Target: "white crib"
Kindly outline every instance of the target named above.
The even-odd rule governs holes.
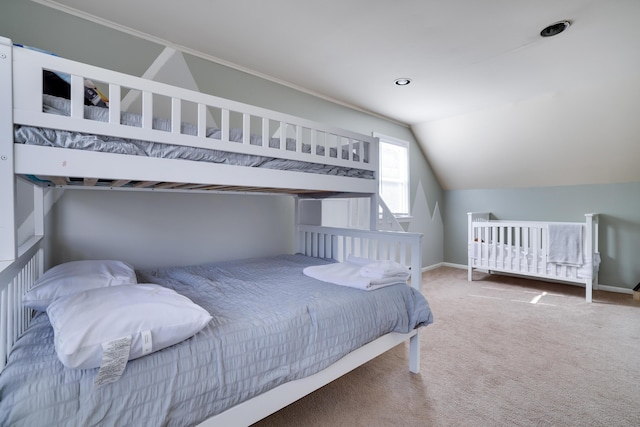
[[[473,281],[473,269],[491,272],[505,273],[584,285],[586,301],[591,303],[593,287],[597,287],[600,258],[598,246],[598,214],[591,213],[585,214],[585,223],[576,223],[533,221],[518,221],[490,220],[491,213],[469,212],[468,217],[468,280]],[[577,263],[556,262],[549,257],[551,245],[549,227],[575,225],[581,232],[581,240],[582,261]]]

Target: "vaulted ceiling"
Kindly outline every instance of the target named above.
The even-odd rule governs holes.
[[[309,2],[290,0],[185,0],[178,2],[111,0],[34,0],[41,3],[112,26],[145,35],[161,43],[199,53],[218,62],[409,125],[445,189],[514,186],[536,186],[635,181],[640,181],[640,169],[628,160],[628,155],[640,160],[640,131],[633,120],[640,112],[636,99],[640,93],[640,0],[328,0]],[[570,29],[554,37],[540,37],[541,29],[560,20],[570,20]],[[606,122],[615,121],[615,126],[603,133],[604,123],[592,123],[599,117]],[[545,163],[557,148],[564,159]],[[408,86],[394,85],[396,78],[412,79]],[[584,110],[585,104],[598,106],[598,110]]]

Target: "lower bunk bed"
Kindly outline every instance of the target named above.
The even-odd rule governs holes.
[[[597,286],[600,257],[598,246],[598,215],[593,213],[585,214],[585,222],[506,221],[489,219],[492,214],[471,212],[468,215],[468,280],[473,281],[473,269],[491,272],[497,272],[584,285],[586,302],[592,302],[592,289]]]
[[[112,382],[100,382],[96,379],[103,368],[71,368],[64,365],[58,350],[63,347],[55,314],[60,303],[83,293],[60,297],[51,304],[46,312],[23,307],[23,299],[42,275],[43,245],[41,239],[1,273],[2,295],[1,337],[7,359],[0,376],[0,425],[169,425],[244,426],[252,424],[401,343],[410,341],[410,371],[419,371],[418,328],[432,323],[432,316],[428,303],[420,292],[420,234],[331,228],[315,226],[298,226],[297,254],[193,266],[142,270],[134,272],[137,284],[152,283],[160,289],[153,292],[172,291],[203,308],[206,313],[206,326],[183,341],[127,362],[121,377]],[[405,279],[384,281],[384,286],[371,290],[338,285],[315,279],[304,273],[310,268],[343,264],[352,258],[365,265],[378,265],[381,260],[394,265],[410,266],[410,287]],[[74,306],[63,314],[86,310],[88,318],[101,316],[89,299],[78,297],[77,302],[85,307]],[[118,288],[148,285],[121,284]],[[130,352],[137,346],[134,333]]]

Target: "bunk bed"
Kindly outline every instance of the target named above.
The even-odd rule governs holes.
[[[0,419],[0,424],[134,424],[142,420],[149,425],[250,425],[398,345],[409,342],[409,371],[420,372],[418,328],[433,322],[429,307],[421,292],[421,234],[375,230],[377,206],[377,139],[264,109],[119,73],[13,45],[9,39],[0,38],[0,85],[3,93],[13,93],[0,99],[0,214]],[[52,188],[71,190],[78,187],[99,190],[268,193],[289,194],[296,198],[295,254],[194,266],[135,271],[135,280],[117,287],[154,285],[186,297],[207,311],[212,319],[189,339],[127,362],[125,371],[115,382],[95,386],[97,368],[76,369],[65,366],[57,353],[57,323],[53,306],[90,290],[58,298],[47,306],[48,312],[25,306],[22,300],[46,278],[45,253],[44,194]],[[305,274],[306,268],[341,265],[352,259],[368,266],[386,262],[406,268],[406,276],[371,291],[331,284]],[[369,196],[372,215],[371,230],[329,228],[310,221],[304,203],[311,198]],[[33,233],[27,238],[17,239],[16,197],[18,181],[29,183],[33,191]],[[43,73],[53,73],[68,80],[69,96],[50,95],[43,83]],[[274,335],[281,348],[300,347],[298,355],[272,351],[268,360],[260,359],[266,336]],[[109,101],[91,105],[85,97],[88,80],[96,83]],[[124,111],[122,99],[137,92],[142,102],[139,111]],[[230,301],[230,288],[216,281],[220,274],[247,292]],[[170,366],[168,377],[158,378],[159,366]],[[159,114],[158,99],[168,105],[167,115]],[[240,332],[218,335],[233,325],[240,325]],[[228,343],[239,340],[240,348]],[[246,357],[231,360],[230,355]]]
[[[592,291],[597,282],[600,259],[598,243],[598,214],[585,214],[585,222],[562,222],[499,220],[491,219],[491,212],[469,212],[468,217],[468,280],[473,281],[473,269],[484,271],[504,273],[539,278],[545,280],[565,282],[584,285],[586,302],[592,302]]]

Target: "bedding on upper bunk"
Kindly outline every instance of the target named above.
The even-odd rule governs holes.
[[[70,131],[26,126],[16,126],[14,140],[18,143],[134,155],[210,162],[264,168],[374,179],[373,171],[277,158],[229,152],[211,149],[128,139]],[[43,112],[68,116],[70,112],[70,101],[64,98],[43,94]],[[85,119],[108,122],[108,109],[94,106],[85,106]],[[121,123],[125,125],[141,127],[141,115],[128,112],[121,112]],[[171,128],[171,121],[163,118],[153,118],[153,128],[169,132]],[[229,132],[229,140],[235,142],[243,142],[242,130],[233,128]],[[197,127],[189,123],[182,123],[181,134],[197,135]],[[221,130],[217,128],[207,128],[206,137],[221,140]],[[296,139],[286,138],[286,150],[294,151],[296,147]],[[250,145],[262,145],[262,137],[251,134]],[[281,142],[279,138],[270,138],[269,143],[270,148],[279,148]],[[349,159],[348,146],[341,148],[342,159]],[[311,153],[311,144],[302,144],[302,153]],[[316,149],[316,155],[324,155],[325,147],[318,145]],[[338,148],[330,147],[329,157],[336,157]],[[365,162],[368,157],[366,144],[363,151]],[[354,159],[358,158],[358,153],[352,153]]]
[[[353,350],[389,332],[405,333],[432,322],[432,315],[426,300],[418,291],[402,283],[369,292],[319,281],[303,274],[303,268],[314,265],[326,265],[331,261],[299,255],[284,255],[266,258],[223,262],[197,266],[138,271],[138,281],[157,284],[171,289],[195,302],[211,314],[212,320],[196,335],[178,344],[129,362],[122,377],[114,383],[93,387],[98,369],[66,369],[55,356],[53,328],[45,312],[38,313],[25,333],[17,342],[0,377],[0,425],[138,425],[143,421],[148,425],[194,425],[230,407],[288,381],[308,376],[325,368]]]

